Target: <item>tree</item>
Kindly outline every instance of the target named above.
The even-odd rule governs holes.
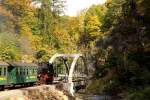
[[[145,46],[150,43],[149,39],[149,36],[145,34],[149,34],[149,27],[147,23],[150,23],[146,21],[145,20],[150,17],[148,17],[149,15],[145,9],[149,10],[148,4],[146,7],[146,1],[140,0],[137,1],[133,0],[109,0],[106,4],[107,10],[105,14],[104,18],[102,22],[101,30],[104,34],[103,38],[100,38],[96,46],[99,48],[101,48],[106,51],[106,57],[105,61],[103,65],[98,65],[103,67],[103,71],[107,71],[106,72],[104,76],[106,82],[107,80],[107,84],[105,84],[105,88],[104,90],[108,92],[117,93],[116,89],[119,91],[126,91],[130,90],[134,93],[141,90],[138,88],[145,88],[145,86],[147,86],[149,82],[149,77],[148,79],[149,73],[149,69],[147,68],[149,60],[149,52],[148,50],[149,46]],[[106,77],[108,76],[111,75],[111,77],[107,78]],[[136,89],[138,90],[132,90],[132,88]],[[112,81],[109,83],[110,79]]]
[[[5,33],[10,32],[14,32],[14,27],[13,22],[14,18],[12,14],[10,14],[12,13],[8,11],[4,8],[6,7],[3,7],[0,3],[0,31],[1,33],[5,32],[3,33],[7,32]]]
[[[82,24],[81,22],[83,28],[81,29],[83,29],[81,33],[82,33],[80,39],[81,40],[80,43],[88,46],[86,47],[90,46],[88,45],[94,46],[95,44],[96,39],[100,37],[100,35],[101,37],[103,33],[101,31],[101,27],[104,16],[106,11],[106,7],[102,5],[92,5],[90,8],[84,11],[82,12],[84,12],[83,15],[84,16],[82,20]]]
[[[19,43],[13,34],[9,33],[0,33],[0,60],[19,60],[21,56],[20,48],[19,47]]]

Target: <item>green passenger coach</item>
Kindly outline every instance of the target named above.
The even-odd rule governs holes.
[[[30,63],[13,62],[10,62],[8,63],[0,61],[0,90],[3,90],[4,88],[4,86],[9,85],[14,85],[12,86],[19,85],[30,85],[36,82],[37,82],[37,74],[38,66],[36,64]]]
[[[8,64],[10,64],[10,65],[8,69],[8,73],[9,73],[8,79],[9,83],[14,84],[22,84],[31,83],[31,84],[36,82],[37,80],[37,70],[38,66],[35,64],[29,63],[31,64],[27,63],[12,62]]]

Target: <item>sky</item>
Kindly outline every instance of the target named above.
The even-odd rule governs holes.
[[[79,11],[84,10],[82,9],[87,8],[94,4],[102,4],[106,2],[106,0],[67,0],[66,6],[67,5],[65,13],[66,13],[66,15],[72,16],[76,16],[77,15]]]

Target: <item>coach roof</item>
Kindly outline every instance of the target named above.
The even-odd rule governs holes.
[[[0,61],[0,66],[9,66],[9,64],[3,61]]]
[[[9,62],[10,65],[16,67],[14,66],[19,67],[38,67],[36,64],[32,63],[19,62]]]

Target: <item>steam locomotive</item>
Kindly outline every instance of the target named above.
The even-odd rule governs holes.
[[[54,72],[53,65],[48,63],[49,62],[43,62],[45,63],[40,63],[38,69],[37,74],[38,72],[38,76],[36,77],[38,77],[38,81],[42,84],[51,84],[53,82],[54,78]]]

